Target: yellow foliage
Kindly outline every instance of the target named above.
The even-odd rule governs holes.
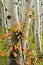
[[[14,50],[13,49],[12,45],[10,48],[10,51]]]
[[[9,30],[9,32],[11,32],[15,30],[15,27],[11,27]]]
[[[36,16],[31,16],[32,19],[36,18],[34,17]]]
[[[28,51],[29,49],[26,47],[23,48],[24,51]]]
[[[8,37],[11,39],[12,37],[13,36]]]
[[[17,49],[17,45],[14,45],[14,49]]]
[[[16,35],[18,35],[18,32],[16,32]]]
[[[29,59],[25,61],[25,64],[27,65],[31,65],[31,60]]]
[[[21,25],[22,30],[23,29],[23,25]]]
[[[23,39],[27,39],[27,37],[25,33],[23,33]]]
[[[22,44],[18,43],[17,42],[17,46],[20,46]]]
[[[33,38],[33,36],[29,36],[28,41],[31,42]]]
[[[19,35],[17,38],[19,39]]]
[[[17,22],[14,24],[13,25],[9,30],[9,32],[15,31],[16,32],[19,28],[19,26]]]
[[[5,56],[8,54],[5,52],[0,52],[0,56],[4,57]]]
[[[25,51],[23,51],[23,55],[26,55],[28,53]]]
[[[27,32],[27,28],[24,28],[24,32]]]
[[[20,48],[22,47],[17,46],[19,47],[17,47],[19,51],[23,50]]]
[[[29,15],[32,15],[32,11],[30,9],[29,11]]]
[[[29,25],[29,23],[27,21],[26,24],[27,28]]]
[[[15,58],[16,57],[19,55],[15,52],[13,52]]]
[[[12,44],[10,43],[7,45],[12,46]]]
[[[23,36],[22,41],[24,42],[26,40]]]

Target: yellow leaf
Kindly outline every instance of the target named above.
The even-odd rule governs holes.
[[[17,43],[17,46],[20,46],[20,43]]]
[[[15,58],[16,56],[17,58],[18,54],[14,52],[14,54],[13,52]]]
[[[25,16],[29,16],[29,11],[27,10],[25,14]]]
[[[4,57],[5,55],[6,57],[6,52],[0,52],[0,56]]]
[[[13,49],[12,45],[10,48],[10,51],[14,50]]]
[[[34,17],[36,16],[31,16],[32,19],[36,18]]]
[[[28,53],[25,51],[23,51],[23,55],[26,55]]]
[[[14,48],[17,49],[17,45],[14,45]]]
[[[18,32],[16,32],[16,35],[18,35]]]
[[[13,36],[8,37],[11,39],[12,37]]]
[[[18,30],[18,33],[22,32],[20,31],[22,30]]]
[[[17,38],[19,39],[19,35]]]
[[[21,47],[18,47],[18,50],[21,51],[22,50]]]
[[[28,31],[27,30],[27,28],[24,28],[24,32]]]
[[[27,38],[26,34],[23,34],[25,40],[26,38],[27,40]]]
[[[10,44],[9,42],[9,46],[12,46],[11,42]]]
[[[32,15],[32,11],[29,11],[29,15]]]
[[[30,50],[26,47],[22,48],[24,49],[24,51]]]

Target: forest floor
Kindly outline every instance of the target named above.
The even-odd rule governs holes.
[[[2,52],[3,53],[0,57],[0,65],[7,65],[8,61],[8,55],[7,57],[8,51],[8,47],[7,49],[6,44],[3,43],[5,43],[4,39],[2,42],[1,40],[0,48],[0,52]],[[35,56],[36,54],[35,50],[33,53],[33,58],[34,62],[33,60],[34,65],[43,65],[43,57],[42,59],[38,58]],[[6,55],[4,57],[4,53],[3,52],[6,52]],[[33,46],[32,44],[31,47]]]

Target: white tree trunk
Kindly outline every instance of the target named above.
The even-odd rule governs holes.
[[[3,26],[4,23],[4,14],[3,16],[4,13],[2,1],[0,0],[0,21],[3,27],[4,25]]]
[[[9,14],[11,17],[12,18],[7,20],[8,22],[8,27],[11,27],[14,23],[15,25],[15,21],[16,22],[20,23],[18,21],[18,17],[17,8],[17,4],[15,3],[18,3],[18,0],[6,0],[6,6],[7,12],[6,12],[8,17]]]
[[[11,17],[11,19],[7,19],[8,29],[9,29],[16,23],[14,22],[18,22],[18,24],[20,24],[18,16],[18,11],[17,10],[18,4],[18,0],[6,0],[6,10],[7,8],[6,14],[6,18],[9,14]],[[18,63],[21,65],[22,65],[22,51],[20,51],[20,59],[19,57],[17,61],[20,61]],[[5,25],[6,25],[6,24],[5,23]]]
[[[37,53],[38,53],[42,52],[41,45],[40,32],[40,11],[39,4],[39,0],[37,0],[35,1],[34,2],[35,9],[34,7],[35,15],[35,38],[37,46]]]

